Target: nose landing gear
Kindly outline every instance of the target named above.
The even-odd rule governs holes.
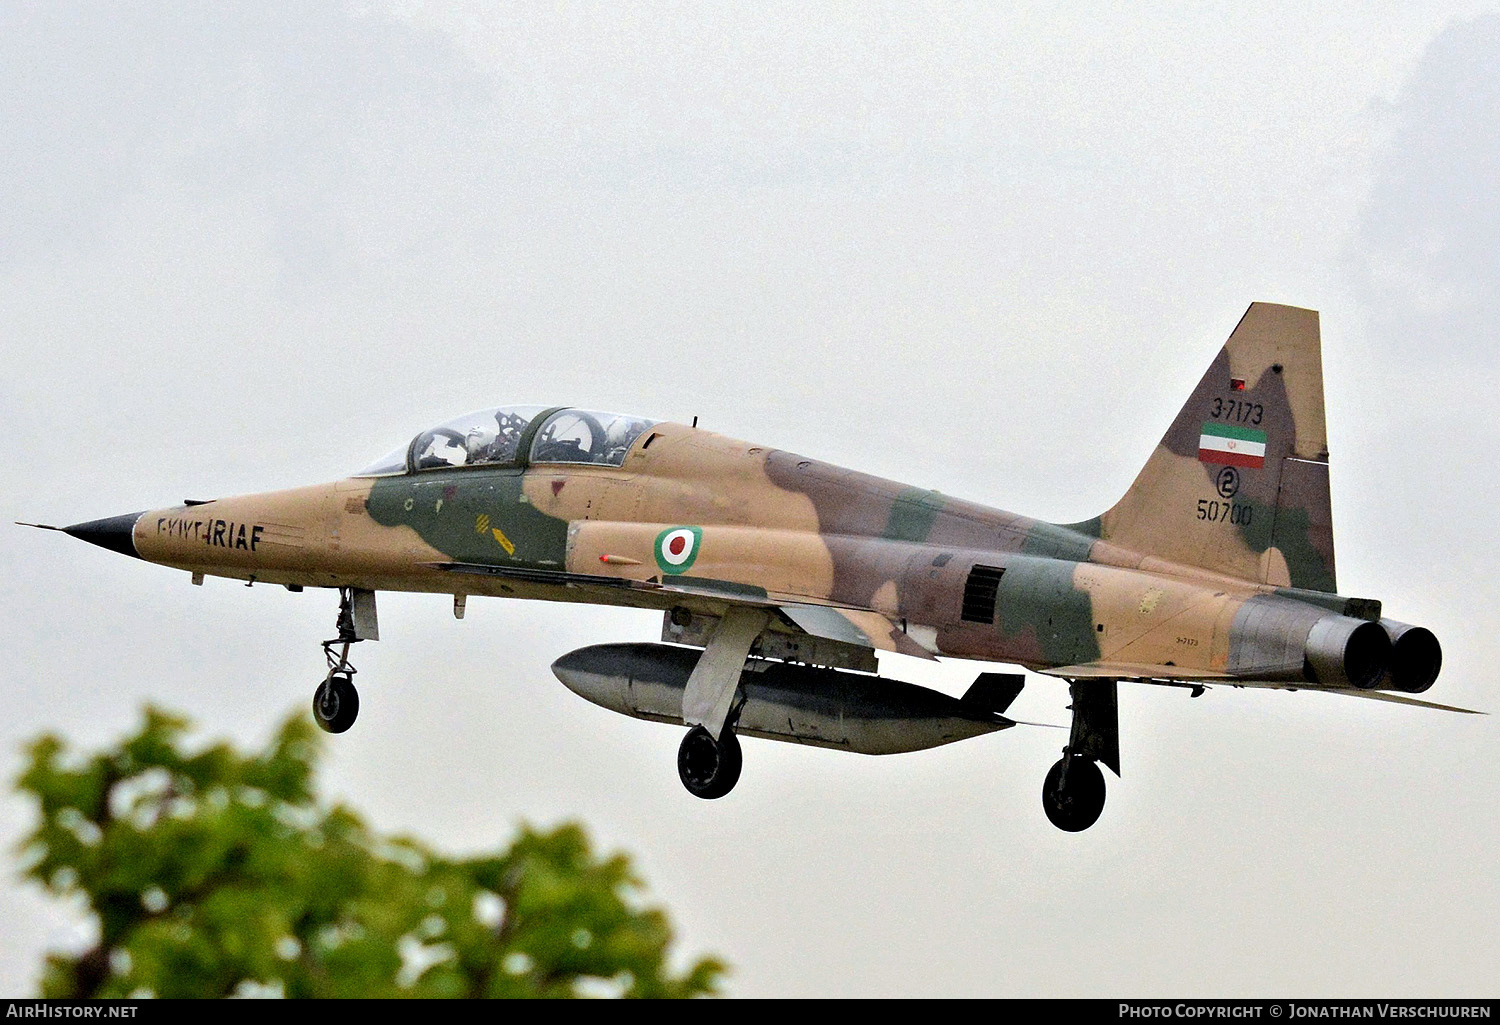
[[[353,724],[358,715],[359,703],[358,693],[349,675],[340,673],[331,673],[316,689],[313,700],[313,713],[316,724],[327,733],[336,734],[347,731]],[[349,667],[347,671],[352,674],[353,668]]]
[[[374,592],[353,588],[340,588],[340,607],[337,620],[338,637],[321,643],[328,665],[328,673],[315,691],[313,699],[313,713],[316,724],[326,732],[336,734],[345,732],[355,723],[359,709],[359,695],[351,680],[356,671],[348,657],[351,644],[365,639],[378,640]]]

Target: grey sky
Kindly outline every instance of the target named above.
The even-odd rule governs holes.
[[[1447,656],[1434,699],[1495,709],[1496,496],[1493,311],[1499,308],[1500,18],[1485,3],[1048,5],[860,4],[809,14],[805,5],[56,5],[0,9],[0,402],[5,518],[68,522],[195,498],[313,483],[348,473],[439,419],[499,402],[566,402],[678,419],[1028,514],[1067,522],[1099,513],[1122,492],[1249,301],[1289,302],[1322,310],[1341,588],[1437,631]],[[362,721],[330,744],[326,786],[387,829],[410,830],[457,850],[500,842],[518,820],[584,819],[603,843],[629,849],[681,928],[684,949],[725,954],[736,995],[1492,994],[1500,949],[1495,722],[1312,694],[1126,691],[1121,697],[1123,770],[1099,826],[1077,837],[1054,832],[1039,809],[1040,779],[1063,741],[1055,731],[1019,730],[924,754],[875,759],[747,741],[745,778],[730,799],[697,803],[675,780],[676,731],[611,715],[563,690],[546,666],[573,646],[654,636],[655,616],[589,607],[476,601],[459,624],[439,597],[382,595],[382,641],[361,651]],[[150,699],[248,744],[310,698],[334,609],[330,595],[207,583],[46,534],[0,527],[0,618],[11,671],[1,689],[0,769],[13,776],[19,741],[49,727],[86,743],[118,736]],[[0,994],[29,992],[46,946],[79,942],[75,918],[8,883],[0,896]],[[890,659],[887,673],[957,692],[980,666]],[[1065,687],[1033,676],[1017,714],[1064,723]],[[27,825],[23,803],[0,800],[0,840],[8,849]]]

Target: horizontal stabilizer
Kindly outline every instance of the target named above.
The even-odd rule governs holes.
[[[1447,705],[1415,698],[1406,694],[1364,689],[1309,686],[1280,680],[1217,679],[1206,673],[1196,678],[1190,674],[1184,674],[1181,679],[1188,683],[1200,678],[1205,685],[1221,684],[1237,688],[1265,689],[1327,693],[1425,708],[1488,716],[1489,712]],[[1135,681],[1179,686],[1185,685],[1163,675],[1155,677],[1135,677]],[[1127,680],[1132,678],[1116,675],[1116,679]],[[1075,670],[1084,667],[1068,667]]]
[[[1003,715],[1024,688],[1024,674],[981,673],[960,699],[962,704],[977,710]]]
[[[1469,714],[1487,715],[1487,712],[1431,702],[1400,694],[1368,690],[1340,688],[1340,689],[1324,688],[1324,692],[1341,694],[1350,696],[1438,710],[1443,710]]]

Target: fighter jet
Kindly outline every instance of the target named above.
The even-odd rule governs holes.
[[[448,594],[460,619],[471,595],[634,606],[663,612],[660,642],[599,644],[563,654],[551,668],[580,697],[625,715],[687,727],[677,755],[681,783],[698,798],[722,798],[736,785],[742,766],[740,735],[874,754],[918,750],[1004,730],[1025,674],[982,672],[961,699],[878,675],[875,653],[1004,663],[1068,681],[1072,715],[1068,743],[1043,780],[1042,805],[1052,824],[1071,832],[1092,826],[1106,802],[1102,764],[1119,776],[1118,682],[1189,687],[1195,696],[1214,686],[1313,689],[1447,709],[1409,696],[1430,689],[1441,669],[1441,646],[1431,631],[1383,617],[1381,601],[1340,595],[1336,582],[1318,313],[1263,302],[1251,305],[1124,496],[1101,516],[1068,525],[1044,522],[681,424],[567,407],[511,406],[474,412],[428,430],[346,479],[313,486],[184,504],[58,528],[84,541],[192,574],[339,592],[337,637],[323,643],[328,669],[312,700],[317,725],[334,734],[349,729],[359,711],[349,647],[378,637],[376,593],[393,590]]]

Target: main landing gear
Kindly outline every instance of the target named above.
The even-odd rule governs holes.
[[[359,712],[359,695],[351,679],[356,672],[348,657],[350,645],[366,639],[378,639],[374,591],[340,587],[340,607],[337,620],[338,637],[321,643],[328,665],[328,674],[316,689],[313,699],[313,715],[318,726],[326,732],[336,734],[345,732],[354,724]]]
[[[702,799],[717,799],[729,793],[738,781],[743,763],[741,748],[731,725],[726,727],[717,741],[703,725],[694,725],[685,736],[678,751],[678,772],[683,785],[693,795]]]
[[[1073,716],[1070,739],[1061,759],[1051,767],[1045,778],[1042,790],[1042,803],[1047,817],[1057,828],[1070,832],[1083,831],[1094,824],[1102,812],[1106,797],[1105,781],[1099,766],[1100,761],[1119,776],[1117,686],[1115,680],[1080,680],[1070,682]]]
[[[678,761],[679,778],[690,793],[702,799],[717,799],[731,792],[740,777],[743,762],[739,743],[734,731],[743,697],[738,688],[747,656],[770,617],[762,610],[738,608],[727,611],[716,627],[683,689],[683,720],[691,727],[679,746]]]

